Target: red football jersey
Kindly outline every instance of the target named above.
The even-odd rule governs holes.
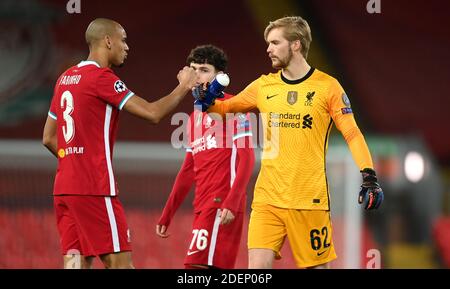
[[[54,186],[54,195],[91,195],[114,196],[118,194],[118,190],[113,173],[112,162],[113,150],[118,124],[119,111],[134,94],[125,85],[114,73],[110,68],[101,68],[95,61],[83,61],[65,72],[58,78],[48,115],[57,121],[58,164]]]
[[[193,154],[196,189],[195,187],[195,198],[193,203],[195,212],[201,211],[204,208],[220,208],[228,193],[234,181],[236,173],[236,160],[237,146],[242,147],[249,147],[248,143],[236,141],[241,138],[245,140],[246,135],[252,137],[249,116],[244,114],[232,115],[223,121],[215,120],[205,112],[196,110],[190,115],[189,124],[189,147],[186,152]],[[246,197],[243,193],[240,200],[235,200],[239,204],[239,212],[244,211],[245,207]],[[225,99],[232,97],[231,95],[225,94]]]

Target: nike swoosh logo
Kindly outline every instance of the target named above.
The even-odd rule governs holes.
[[[187,254],[189,256],[199,252],[199,250],[195,250],[197,251],[188,251]]]
[[[326,252],[327,251],[322,251],[324,252],[319,252],[318,251],[317,256],[320,256]]]
[[[269,95],[265,98],[270,99],[278,95],[279,94],[275,94],[270,96]]]

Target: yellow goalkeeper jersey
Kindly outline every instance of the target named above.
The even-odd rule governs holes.
[[[354,141],[354,148],[350,147],[354,158],[361,169],[365,167],[373,168],[372,161],[366,143],[355,122],[349,100],[343,89],[337,80],[321,71],[313,68],[302,79],[291,81],[283,77],[281,71],[262,76],[250,84],[240,93],[231,99],[224,101],[218,101],[208,111],[219,113],[223,115],[228,112],[245,112],[255,108],[259,109],[264,131],[264,146],[260,171],[255,188],[253,202],[270,204],[277,207],[295,209],[329,210],[329,197],[326,173],[326,156],[329,134],[334,120],[338,129],[342,132],[348,144]]]

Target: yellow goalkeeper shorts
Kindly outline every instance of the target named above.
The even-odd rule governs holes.
[[[316,210],[307,210],[287,209],[276,207],[267,204],[253,203],[249,226],[248,237],[248,248],[253,249],[262,248],[274,250],[276,259],[281,259],[280,251],[284,243],[286,237],[288,237],[293,256],[298,267],[302,268],[315,266],[329,262],[337,258],[332,240],[332,229],[330,215],[330,211]]]

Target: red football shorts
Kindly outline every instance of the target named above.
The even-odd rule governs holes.
[[[232,269],[234,267],[238,252],[242,234],[243,222],[243,213],[236,213],[233,222],[225,225],[220,225],[220,220],[221,210],[216,208],[206,209],[196,214],[193,223],[192,232],[192,236],[185,260],[185,265],[205,265],[225,269]]]
[[[131,243],[129,231],[122,205],[117,196],[113,197],[103,196],[54,196],[54,206],[62,251],[62,255],[71,254],[77,254],[78,250],[82,256],[95,256],[112,253],[126,251],[131,251]]]

